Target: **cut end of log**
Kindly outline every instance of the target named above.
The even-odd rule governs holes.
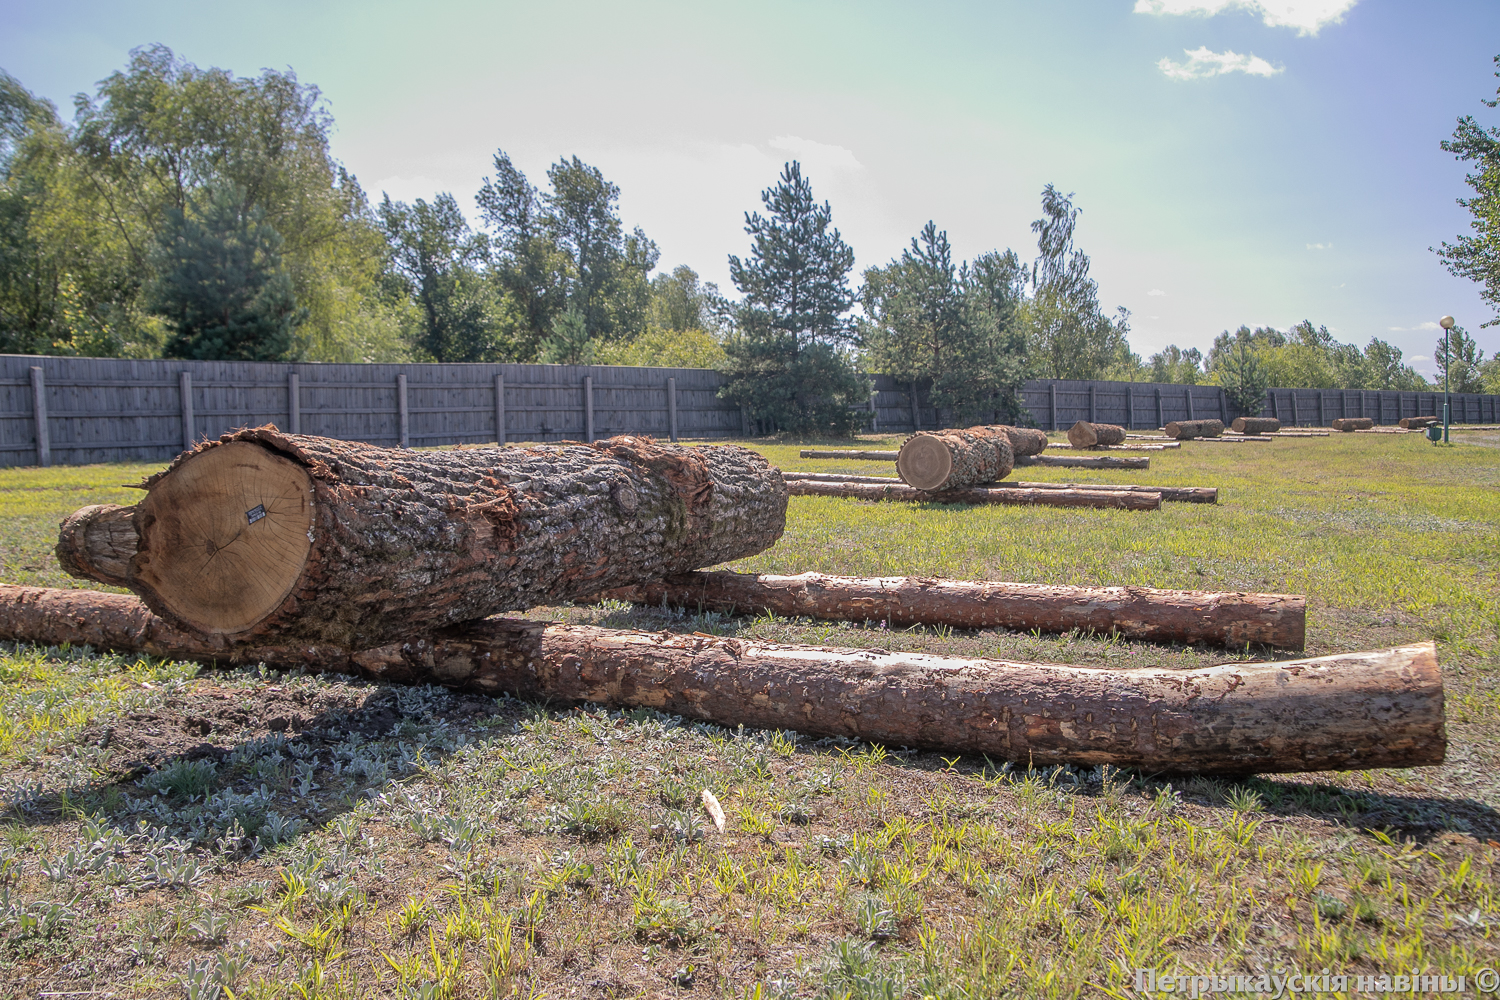
[[[920,433],[911,438],[902,445],[897,458],[897,473],[904,482],[918,490],[939,490],[950,480],[953,469],[953,458],[949,446],[935,435]]]
[[[134,521],[136,506],[90,505],[73,512],[59,525],[59,539],[55,551],[62,568],[72,576],[121,587],[128,587],[128,562],[136,552],[138,539]]]
[[[299,580],[313,545],[314,496],[311,478],[301,466],[257,443],[235,441],[204,449],[172,467],[153,487],[138,507],[139,548],[127,567],[130,584],[158,613],[205,634],[233,634],[253,627],[283,604]]]

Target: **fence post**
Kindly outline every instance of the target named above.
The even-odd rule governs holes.
[[[45,395],[44,369],[39,366],[31,366],[30,373],[35,430],[37,462],[39,466],[45,467],[50,466],[50,440]]]
[[[1359,412],[1358,416],[1363,419],[1366,415],[1366,408],[1365,404],[1366,400],[1365,390],[1359,390]]]
[[[911,385],[911,406],[914,434],[920,430],[919,413],[919,407],[917,393],[917,385],[914,380]]]
[[[1126,423],[1127,429],[1134,429],[1133,404],[1133,388],[1127,385],[1125,392],[1126,414]]]
[[[742,437],[746,439],[750,439],[750,424],[747,405],[742,403],[740,409]]]
[[[669,377],[667,381],[667,396],[669,423],[669,440],[675,444],[678,440],[678,422],[677,415],[676,382],[675,377]]]
[[[1268,393],[1272,418],[1279,420],[1279,408],[1277,395],[1274,389],[1268,389]]]
[[[192,396],[192,380],[190,372],[182,371],[179,375],[179,383],[181,407],[183,446],[184,451],[191,450],[194,444],[195,434],[195,426]]]
[[[406,449],[409,445],[409,419],[407,385],[407,376],[403,373],[396,376],[399,432],[399,446]]]
[[[876,403],[878,392],[872,378],[871,383],[869,397],[868,399],[871,425],[871,434],[878,433],[878,417]]]
[[[1227,409],[1226,396],[1222,386],[1218,392],[1219,405],[1221,416],[1221,422],[1227,426],[1229,422],[1227,415]]]
[[[1185,391],[1187,418],[1189,420],[1195,420],[1193,401],[1192,387],[1187,387]]]
[[[1290,391],[1290,396],[1292,416],[1292,426],[1300,426],[1299,412],[1297,395],[1297,391],[1295,388]]]
[[[504,384],[504,377],[502,373],[494,375],[495,395],[495,410],[497,425],[496,439],[498,445],[503,446],[506,442]]]
[[[1325,418],[1325,394],[1323,390],[1318,390],[1316,394],[1318,421],[1318,427],[1327,426],[1327,422]]]
[[[1091,381],[1089,388],[1089,422],[1092,423],[1096,422],[1096,385]]]
[[[1160,428],[1164,427],[1161,389],[1157,387],[1154,392],[1157,427]]]
[[[288,373],[288,424],[289,432],[295,434],[301,434],[300,421],[300,394],[299,375],[295,373]]]
[[[1049,430],[1057,431],[1056,383],[1054,382],[1049,384]]]
[[[583,382],[585,429],[585,443],[592,443],[594,439],[593,385],[591,376],[585,376]]]

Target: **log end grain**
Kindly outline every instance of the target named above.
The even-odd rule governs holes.
[[[1078,449],[1091,448],[1098,444],[1098,436],[1091,422],[1084,420],[1078,420],[1067,432],[1068,441],[1073,447]]]
[[[904,443],[899,451],[896,463],[896,470],[902,481],[916,489],[927,490],[941,489],[949,480],[953,471],[953,456],[949,445],[938,435],[918,433]]]

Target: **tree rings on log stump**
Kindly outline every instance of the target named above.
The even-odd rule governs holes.
[[[1001,460],[1004,453],[994,442],[993,436],[960,430],[949,430],[936,433],[921,432],[908,439],[899,451],[896,464],[898,474],[905,483],[919,490],[933,491],[993,482],[1010,471],[1008,467],[1001,471]]]
[[[1374,422],[1372,418],[1364,417],[1338,418],[1332,421],[1333,428],[1342,432],[1351,432],[1357,430],[1367,430],[1373,428]]]
[[[1233,432],[1245,434],[1259,434],[1280,432],[1280,419],[1265,417],[1242,417],[1235,418],[1231,425]]]
[[[1190,439],[1200,437],[1219,437],[1223,432],[1223,423],[1217,419],[1204,419],[1202,420],[1176,421],[1168,422],[1164,429],[1165,433],[1169,438],[1180,439]]]
[[[1069,442],[1077,449],[1089,448],[1122,444],[1126,438],[1123,426],[1097,423],[1079,420],[1067,432]]]

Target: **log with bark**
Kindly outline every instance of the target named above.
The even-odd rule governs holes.
[[[1175,439],[1211,438],[1220,436],[1224,429],[1223,423],[1217,419],[1173,421],[1167,423],[1163,429],[1167,437]]]
[[[1417,416],[1401,418],[1398,422],[1398,426],[1402,428],[1413,429],[1421,429],[1439,422],[1440,418],[1435,415],[1428,415],[1426,416]]]
[[[932,491],[919,490],[898,482],[887,485],[843,480],[836,482],[804,480],[789,480],[785,485],[792,496],[820,496],[875,501],[921,502],[980,505],[1026,505],[1127,510],[1158,510],[1162,502],[1161,493],[1093,490],[1028,489],[1005,486],[971,486]]]
[[[1126,433],[1123,426],[1079,420],[1067,432],[1068,441],[1075,448],[1092,448],[1098,446],[1119,445],[1124,442]]]
[[[1037,489],[1161,493],[1164,502],[1187,502],[1212,504],[1217,502],[1217,488],[1192,487],[1150,486],[1130,484],[1088,483],[1060,483],[1009,481],[1004,486],[1019,489]],[[795,481],[870,483],[881,485],[900,485],[900,480],[893,477],[884,477],[849,474],[793,472],[782,470],[783,477],[789,484]]]
[[[1149,468],[1150,460],[1149,456],[1112,456],[1035,455],[1015,459],[1017,466],[1039,466],[1106,469],[1111,468],[1144,470]]]
[[[938,432],[919,432],[906,440],[899,451],[896,466],[897,475],[912,488],[927,491],[941,491],[999,481],[1008,476],[1014,466],[1014,457],[1007,437],[1002,434],[967,430],[946,430]]]
[[[845,450],[834,450],[804,449],[799,451],[799,457],[807,459],[843,459],[854,460],[887,461],[894,462],[898,457],[899,451]]]
[[[1017,458],[1036,455],[1044,451],[1048,445],[1046,432],[1036,428],[1022,428],[1009,425],[978,425],[968,429],[977,432],[995,433],[1004,435],[1010,443],[1013,455]]]
[[[695,719],[967,753],[1026,764],[1112,765],[1157,773],[1245,774],[1432,765],[1443,762],[1446,746],[1441,675],[1433,642],[1385,650],[1270,663],[1229,663],[1198,669],[1118,669],[1012,662],[873,650],[782,645],[718,637],[635,632],[492,618],[357,652],[310,651],[304,646],[240,648],[241,661],[345,671],[396,683],[432,683],[496,695],[654,709]],[[212,640],[176,630],[128,596],[0,586],[0,637],[52,646],[67,642],[214,663],[229,659],[203,647]]]
[[[1250,434],[1261,434],[1279,432],[1281,425],[1279,419],[1268,417],[1246,417],[1242,416],[1234,419],[1231,424],[1231,428],[1237,433]]]
[[[859,578],[808,573],[790,577],[723,572],[693,572],[644,585],[622,588],[600,595],[639,604],[746,613],[766,612],[832,621],[886,621],[890,626],[945,625],[968,629],[999,628],[1064,633],[1076,630],[1161,642],[1202,643],[1242,648],[1248,643],[1301,652],[1305,643],[1305,596],[1288,594],[1222,593],[1165,590],[1137,587],[1087,587],[903,577]]]
[[[657,445],[648,438],[620,437],[589,444],[412,452],[287,433],[268,427],[238,431],[179,456],[169,469],[145,481],[146,497],[133,508],[85,507],[62,524],[57,552],[64,568],[77,576],[128,586],[153,610],[179,628],[247,643],[291,642],[352,647],[377,645],[396,635],[568,600],[761,552],[783,534],[787,493],[780,473],[752,451],[735,446],[692,448]]]
[[[1354,417],[1350,418],[1337,418],[1333,420],[1331,425],[1336,431],[1346,432],[1371,429],[1375,426],[1373,419],[1366,417]]]
[[[1200,437],[1190,439],[1197,443],[1225,444],[1268,443],[1284,435],[1279,434],[1274,436],[1267,435],[1261,436],[1239,435],[1227,435],[1220,437]]]

